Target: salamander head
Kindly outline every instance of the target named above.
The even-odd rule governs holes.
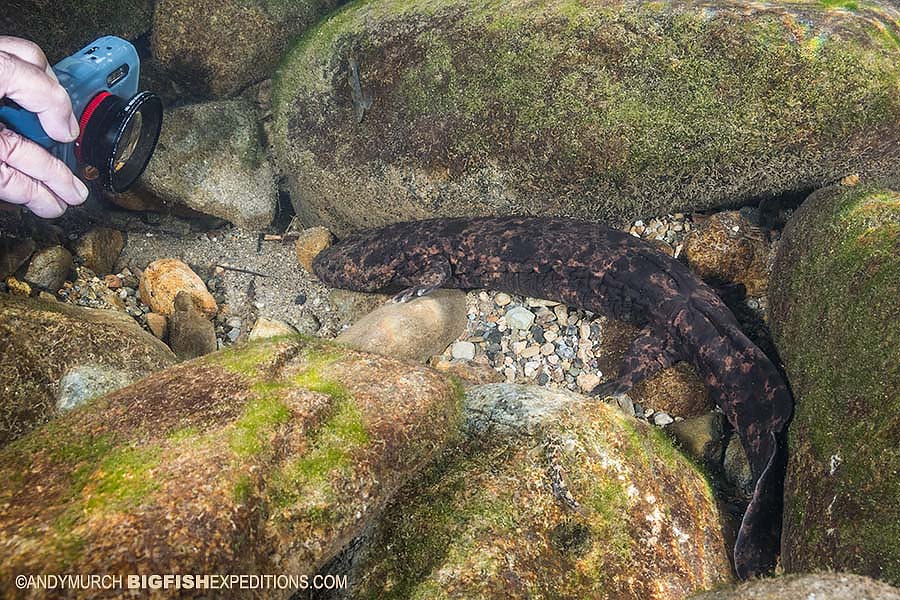
[[[402,265],[403,255],[396,239],[384,235],[384,230],[359,232],[348,236],[320,253],[313,261],[313,270],[317,277],[329,286],[357,291],[372,292],[397,287],[394,282],[398,268]]]

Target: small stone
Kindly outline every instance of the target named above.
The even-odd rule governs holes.
[[[307,301],[307,296],[304,294],[298,294],[295,299],[294,301],[296,305],[304,305]]]
[[[457,341],[451,345],[451,355],[454,359],[465,360],[474,360],[476,353],[476,348],[473,342],[466,341]]]
[[[523,358],[531,358],[537,356],[541,353],[541,347],[535,344],[527,347],[519,354]]]
[[[146,320],[148,328],[154,336],[160,339],[165,339],[167,331],[167,320],[165,316],[160,314],[151,312],[146,315]]]
[[[494,301],[497,306],[502,307],[508,305],[511,301],[511,297],[507,294],[502,291],[495,296]]]
[[[543,344],[540,348],[540,353],[544,356],[549,356],[555,353],[555,347],[552,343],[548,343]]]
[[[546,342],[551,343],[555,341],[558,337],[558,333],[552,330],[546,330],[544,333],[544,338]]]
[[[674,420],[671,416],[664,412],[658,412],[653,415],[653,422],[658,426],[665,426],[670,424],[674,422]]]
[[[505,315],[506,321],[510,328],[516,330],[528,330],[534,322],[535,316],[533,312],[521,306],[517,306],[509,310]]]
[[[187,292],[199,310],[208,318],[214,317],[218,309],[216,302],[198,275],[192,271],[188,265],[177,259],[160,259],[150,263],[141,275],[139,286],[141,300],[155,312],[168,316],[175,312],[174,301],[179,292]]]
[[[585,372],[577,376],[576,381],[579,388],[585,392],[589,392],[595,388],[600,382],[600,378],[595,373]]]
[[[28,284],[13,277],[8,277],[6,283],[10,294],[20,296],[29,296],[31,293],[31,288]]]
[[[55,292],[59,290],[73,269],[73,258],[70,252],[61,246],[53,246],[39,251],[33,256],[23,279],[34,285]]]
[[[114,290],[122,288],[123,283],[121,279],[117,275],[113,274],[109,274],[103,277],[103,282],[109,289]]]
[[[259,317],[253,327],[249,335],[249,340],[253,340],[264,339],[288,335],[298,335],[297,329],[286,322],[265,317]],[[235,329],[240,329],[240,320],[238,319],[239,326]]]
[[[84,266],[99,275],[105,275],[112,272],[125,244],[124,235],[119,230],[103,227],[98,227],[87,232],[74,246],[75,253],[83,262]]]
[[[169,346],[180,360],[189,360],[213,352],[217,349],[217,340],[213,323],[207,319],[205,314],[199,310],[190,292],[182,291],[176,295],[174,302],[174,310],[169,320]]]
[[[321,252],[332,245],[333,241],[333,236],[329,230],[325,227],[317,226],[302,231],[295,242],[295,248],[297,257],[300,264],[309,272],[313,273],[312,264],[315,257]]]

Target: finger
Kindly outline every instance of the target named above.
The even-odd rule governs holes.
[[[0,98],[6,97],[14,101],[27,110],[36,113],[44,129],[50,137],[61,142],[71,142],[77,137],[79,128],[73,113],[70,99],[64,88],[42,69],[8,52],[0,50]]]
[[[60,200],[47,188],[39,182],[27,176],[5,163],[0,163],[0,199],[16,204],[23,204],[38,216],[46,218],[53,218],[61,216],[65,210],[66,204]]]
[[[82,204],[88,195],[88,189],[74,174],[65,163],[49,154],[44,148],[6,128],[0,126],[0,163],[5,163],[17,171],[22,173],[41,183],[57,197],[70,205]]]
[[[0,35],[0,50],[16,56],[40,69],[45,71],[53,80],[58,82],[58,79],[42,49],[37,44],[25,39],[9,36],[4,36]]]

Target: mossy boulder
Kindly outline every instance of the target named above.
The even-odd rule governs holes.
[[[135,192],[138,196],[188,208],[197,212],[222,218],[244,228],[259,230],[268,226],[274,217],[277,194],[273,170],[266,153],[256,107],[247,101],[241,99],[194,104],[173,109],[166,113],[158,146]]]
[[[154,0],[130,0],[112,3],[99,0],[7,0],[0,16],[0,30],[4,34],[28,39],[40,45],[52,64],[80,49],[98,37],[105,35],[116,35],[126,39],[134,39],[151,29]]]
[[[900,585],[900,342],[898,303],[900,296],[900,196],[895,187],[864,185],[856,187],[833,187],[814,194],[806,200],[788,223],[776,258],[770,290],[770,313],[775,341],[785,365],[796,400],[795,416],[789,430],[789,458],[784,511],[783,562],[788,572],[828,569],[856,572]]]
[[[0,293],[0,447],[58,414],[58,404],[70,405],[72,394],[65,389],[88,380],[78,375],[90,370],[106,372],[108,376],[98,383],[87,385],[78,395],[82,401],[93,392],[96,396],[112,391],[111,386],[120,387],[175,363],[175,356],[166,345],[139,327],[131,317],[114,310],[94,310],[51,301],[23,298]]]
[[[157,0],[154,13],[153,44],[154,56],[167,73],[190,91],[191,95],[202,97],[221,97],[238,92],[250,84],[269,78],[291,39],[301,33],[320,17],[340,4],[343,0],[306,0],[299,2],[282,0]]]
[[[734,589],[722,589],[691,596],[691,600],[876,600],[900,600],[900,590],[880,582],[862,576],[844,573],[816,573],[814,574],[790,575],[768,579],[757,580],[745,583]]]
[[[466,393],[467,439],[442,456],[423,476],[406,486],[355,555],[349,573],[350,598],[633,598],[680,599],[691,593],[732,579],[718,510],[706,480],[659,431],[598,402],[567,392],[504,383],[473,387]]]
[[[325,224],[339,234],[360,227],[431,216],[512,213],[565,215],[620,223],[649,215],[741,204],[759,196],[816,186],[855,172],[888,172],[900,165],[900,31],[894,10],[873,4],[808,1],[785,3],[684,2],[675,0],[648,3],[590,0],[491,0],[475,3],[458,0],[377,0],[351,3],[305,34],[280,64],[273,95],[275,122],[273,139],[298,214],[310,224]]]
[[[255,342],[183,363],[91,403],[8,445],[0,455],[0,596],[17,597],[12,575],[54,572],[119,573],[266,573],[311,575],[371,521],[394,491],[434,455],[459,428],[462,394],[437,372],[387,358],[363,354],[320,341],[290,337]],[[286,597],[284,590],[272,590],[257,597]],[[193,595],[207,597],[203,589]]]

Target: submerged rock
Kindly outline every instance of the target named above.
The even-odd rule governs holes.
[[[699,276],[712,285],[717,286],[740,284],[748,296],[764,295],[768,284],[771,247],[765,231],[757,227],[738,211],[725,211],[713,215],[708,218],[699,220],[685,240],[684,251],[689,265]]]
[[[29,283],[41,287],[52,293],[56,293],[73,271],[73,258],[70,252],[61,246],[53,246],[41,250],[34,254],[23,278]]]
[[[681,599],[692,592],[732,580],[716,503],[703,476],[657,430],[604,405],[574,394],[536,387],[496,384],[471,388],[467,394],[467,441],[443,456],[420,477],[406,486],[369,536],[365,537],[350,569],[350,598],[630,598]]]
[[[900,96],[895,93],[900,74],[896,38],[900,31],[895,10],[872,2],[842,11],[835,2],[757,3],[664,1],[649,3],[591,0],[575,3],[565,0],[470,3],[464,0],[388,0],[350,4],[302,36],[281,64],[273,92],[273,140],[294,206],[306,224],[323,224],[339,235],[358,228],[423,217],[517,213],[574,216],[623,224],[648,215],[737,205],[748,199],[820,185],[851,173],[894,173],[900,163]]]
[[[846,573],[818,573],[814,574],[792,575],[755,581],[745,583],[734,589],[714,591],[691,596],[691,600],[900,600],[900,590],[880,582],[868,578]]]
[[[795,414],[789,430],[789,461],[786,481],[782,559],[788,573],[827,569],[860,573],[898,585],[900,581],[900,343],[898,300],[900,296],[900,193],[895,188],[863,184],[855,187],[833,187],[813,194],[800,207],[785,228],[774,266],[769,295],[773,334],[796,399]]]
[[[98,227],[89,231],[77,241],[74,248],[75,254],[82,260],[84,265],[98,276],[102,276],[113,273],[116,263],[125,243],[124,235],[119,230],[103,227]]]
[[[269,225],[273,218],[277,196],[273,171],[263,146],[256,108],[244,99],[191,105],[167,110],[158,147],[141,180],[141,193],[156,196],[160,201],[184,205],[197,212],[221,218],[248,229],[261,229]]]
[[[19,437],[36,426],[56,416],[59,401],[67,406],[74,402],[83,402],[87,397],[109,391],[108,379],[100,386],[79,385],[73,395],[71,377],[79,369],[106,370],[124,385],[175,363],[175,357],[164,344],[140,328],[131,317],[112,310],[91,310],[62,303],[20,298],[0,294],[0,446]],[[62,381],[68,372],[70,378],[67,383]]]
[[[155,9],[152,45],[154,56],[165,68],[168,75],[187,88],[194,97],[210,96],[219,97],[239,92],[248,85],[268,78],[287,46],[289,40],[298,35],[325,13],[340,4],[342,0],[312,0],[301,2],[273,2],[261,0],[157,0]]]
[[[466,320],[466,303],[465,294],[458,290],[440,290],[405,303],[388,302],[358,320],[336,338],[337,342],[365,351],[411,360],[424,361],[441,352],[464,331]]]
[[[197,308],[208,318],[212,318],[218,312],[218,307],[214,298],[207,289],[203,281],[188,265],[177,259],[160,259],[152,262],[143,270],[139,284],[140,299],[155,312],[168,317],[175,312],[175,298],[181,292],[186,292],[192,297]]]
[[[15,595],[13,575],[54,572],[151,573],[267,573],[311,575],[376,516],[390,496],[433,456],[458,429],[462,395],[436,372],[383,357],[366,355],[317,340],[282,340],[250,343],[176,366],[76,410],[0,450],[0,596]],[[101,597],[107,593],[97,588],[79,591],[79,598]],[[285,590],[259,591],[259,598],[285,598]]]

